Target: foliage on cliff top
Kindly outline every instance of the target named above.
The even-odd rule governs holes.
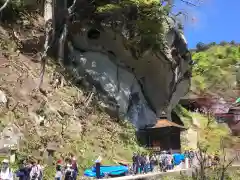
[[[168,48],[165,37],[166,32],[171,28],[176,25],[176,18],[170,18],[171,5],[163,2],[167,1],[147,0],[131,0],[111,1],[107,0],[105,1],[97,0],[93,2],[81,2],[77,0],[75,9],[73,13],[75,18],[77,18],[81,23],[83,22],[88,24],[92,23],[96,25],[106,26],[112,28],[116,32],[123,33],[126,39],[125,45],[132,51],[134,51],[134,56],[137,58],[141,57],[143,53],[150,49],[151,50],[157,53]],[[41,7],[44,2],[44,0],[29,2],[25,0],[21,1],[12,1],[3,12],[2,18],[9,18],[10,11],[14,9],[15,19],[18,19],[19,16],[33,8],[33,7],[42,13],[43,11],[42,7]],[[74,24],[74,23],[70,18],[70,24]],[[67,1],[69,4],[73,2],[69,0]]]
[[[235,93],[237,80],[236,76],[238,68],[237,64],[240,64],[240,45],[236,44],[232,44],[224,43],[225,44],[207,46],[207,48],[202,47],[198,47],[199,50],[192,53],[192,57],[195,62],[193,69],[192,78],[192,91],[199,93],[212,93],[227,99],[232,98],[236,98],[237,96],[236,91]]]

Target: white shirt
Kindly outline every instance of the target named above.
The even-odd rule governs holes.
[[[36,166],[33,166],[31,170],[30,175],[31,179],[35,174],[37,174],[37,178],[36,176],[37,179],[40,175],[40,171],[42,170],[40,170],[38,165],[34,165]]]
[[[3,168],[0,173],[0,178],[3,180],[13,180],[13,174],[9,168],[7,168],[4,172]]]
[[[63,175],[61,171],[57,171],[55,177],[56,178],[60,178],[61,180]]]

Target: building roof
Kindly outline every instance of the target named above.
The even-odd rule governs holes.
[[[166,119],[159,119],[155,125],[155,126],[149,128],[158,128],[171,127],[175,127],[183,129],[187,129],[185,127],[173,122]]]

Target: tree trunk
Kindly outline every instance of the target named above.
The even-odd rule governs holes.
[[[44,48],[43,52],[41,56],[41,66],[40,81],[38,87],[38,89],[40,89],[42,85],[43,81],[44,74],[45,70],[46,62],[46,58],[48,54],[48,52],[52,45],[54,40],[55,32],[55,27],[54,14],[55,0],[45,0],[44,5],[44,11],[45,29],[45,39]]]

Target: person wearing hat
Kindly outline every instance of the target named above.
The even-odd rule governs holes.
[[[9,166],[9,160],[5,159],[2,161],[2,165],[0,175],[0,179],[3,180],[13,180],[13,174]]]
[[[101,173],[100,169],[102,158],[103,157],[99,156],[98,157],[95,161],[96,174],[96,178],[99,179],[101,178]]]

